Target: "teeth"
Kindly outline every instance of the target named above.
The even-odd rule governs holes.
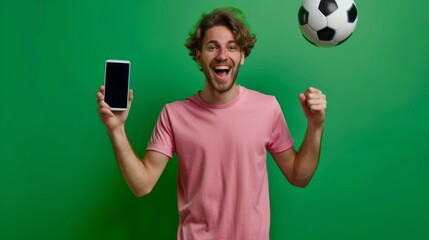
[[[231,68],[228,66],[215,66],[214,69],[217,70],[228,70]]]

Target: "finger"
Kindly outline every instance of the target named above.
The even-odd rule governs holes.
[[[307,98],[307,99],[314,98],[318,98],[322,96],[323,95],[324,95],[320,90],[313,87],[309,87],[306,91],[305,94]]]
[[[325,102],[321,102],[323,103],[312,104],[308,106],[312,112],[322,111],[326,111],[327,106]]]
[[[100,85],[100,89],[99,87],[100,91],[100,93],[101,91],[104,95],[105,87],[104,85]]]
[[[103,100],[104,101],[101,101],[97,104],[99,104],[99,108],[105,108],[111,111],[111,107]]]
[[[318,89],[314,87],[308,87],[306,93],[320,93],[323,92]]]
[[[301,95],[300,93],[298,97],[300,102],[300,103],[302,107],[303,108],[307,108],[306,98],[305,94],[301,93]]]
[[[326,95],[323,94],[323,93],[309,92],[311,93],[307,93],[306,97],[309,99],[326,99]]]
[[[104,95],[102,93],[98,92],[97,92],[96,97],[97,95],[97,102],[100,108],[102,107],[106,108],[110,110],[111,109],[109,105],[104,101]]]
[[[98,97],[97,101],[97,105],[98,103],[99,107],[103,107],[109,109],[111,109],[109,105],[104,101],[104,97]]]
[[[305,102],[306,100],[307,99],[305,94],[301,93],[301,95],[300,93],[298,97],[301,102]]]
[[[310,108],[311,110],[312,106],[318,105],[322,105],[326,106],[327,101],[326,100],[324,97],[317,96],[315,99],[315,97],[311,98],[307,98],[306,102],[309,108]]]
[[[109,117],[114,117],[114,116],[113,112],[109,109],[102,107],[101,106],[98,110],[98,112],[100,116],[100,117],[105,119]]]
[[[326,104],[314,104],[307,107],[312,111],[319,110],[325,110],[326,108]]]
[[[314,105],[310,107],[310,111],[313,113],[318,113],[316,112],[322,113],[326,112],[326,106],[324,105]]]
[[[97,100],[97,102],[104,101],[104,96],[101,92],[97,92],[96,94]]]
[[[325,104],[326,106],[326,101],[325,99],[317,98],[316,99],[312,98],[314,99],[309,99],[308,98],[307,103],[309,106],[314,105]]]
[[[129,91],[129,101],[132,101],[134,97],[133,91],[131,88]]]

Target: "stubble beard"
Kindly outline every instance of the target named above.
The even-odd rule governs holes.
[[[234,72],[232,76],[231,75],[232,80],[228,85],[224,86],[220,86],[217,84],[216,83],[215,76],[212,77],[210,74],[206,73],[205,72],[206,79],[212,90],[213,90],[220,94],[227,92],[232,89],[235,85],[239,70],[239,68],[238,66],[235,72]],[[211,69],[208,70],[211,71]],[[232,69],[231,70],[232,72]]]

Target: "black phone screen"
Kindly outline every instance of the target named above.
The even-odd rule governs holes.
[[[130,64],[126,62],[112,62],[106,61],[105,78],[105,101],[111,108],[115,109],[126,109],[128,101],[129,78],[129,74]]]

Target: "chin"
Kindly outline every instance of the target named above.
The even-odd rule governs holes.
[[[222,93],[227,92],[233,88],[235,84],[235,81],[231,81],[233,82],[229,82],[224,84],[218,84],[211,82],[211,84],[214,90],[216,90],[218,92]]]
[[[230,71],[228,75],[224,78],[220,78],[213,72],[206,73],[206,80],[211,89],[219,93],[223,93],[227,92],[233,88],[236,82],[236,78],[234,76],[233,72]]]

